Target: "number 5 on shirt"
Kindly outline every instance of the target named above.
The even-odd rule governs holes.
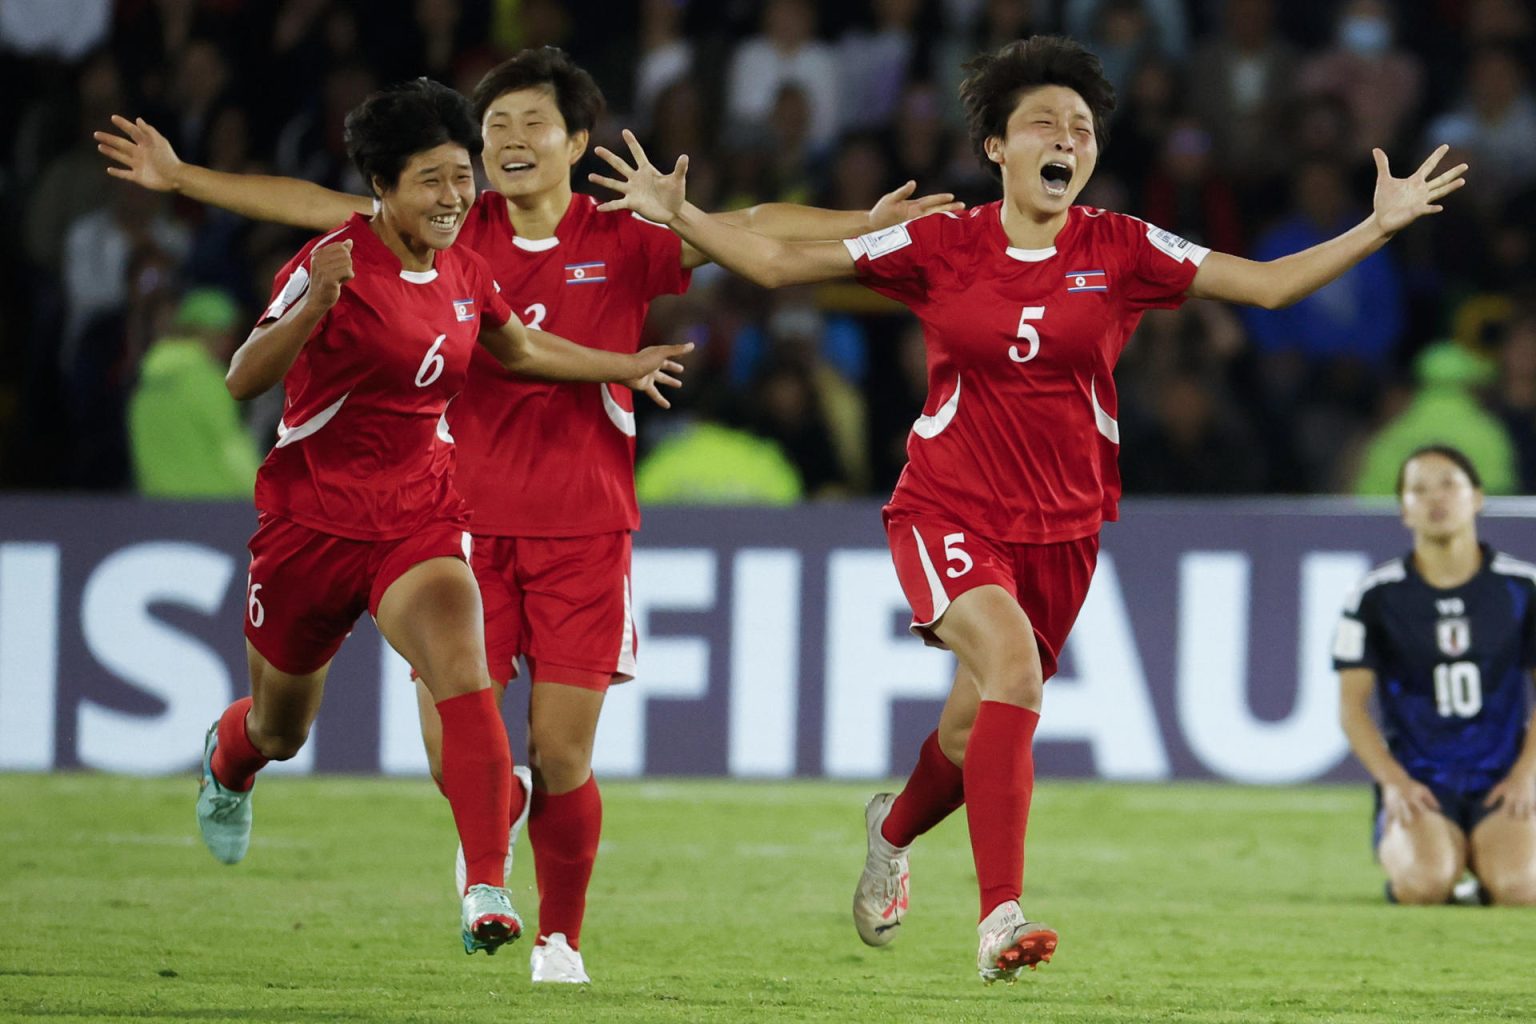
[[[1039,332],[1029,321],[1042,320],[1045,314],[1045,308],[1041,306],[1023,307],[1017,331],[1017,337],[1028,342],[1028,350],[1021,355],[1019,345],[1010,345],[1009,354],[1011,360],[1018,363],[1024,363],[1033,359],[1038,353],[1041,340]]]

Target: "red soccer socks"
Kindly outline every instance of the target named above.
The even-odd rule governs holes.
[[[600,792],[594,776],[589,776],[586,782],[570,792],[554,795],[535,788],[528,826],[540,899],[538,933],[541,938],[563,932],[572,950],[578,950],[587,892],[601,832],[602,806]]]
[[[880,831],[884,839],[896,847],[906,847],[918,836],[930,830],[965,802],[964,772],[942,753],[936,730],[922,744],[917,763],[902,790],[896,797]]]
[[[967,746],[963,774],[968,823],[981,900],[981,919],[1002,902],[1019,899],[1023,880],[1025,835],[1033,782],[1032,742],[1040,714],[1020,706],[994,701],[981,701]]]
[[[510,823],[509,810],[513,797],[512,764],[506,732],[491,687],[438,701],[436,706],[442,720],[442,789],[449,801],[465,854],[467,885],[505,886],[504,869]]]
[[[216,780],[226,789],[241,792],[249,791],[253,785],[255,774],[270,761],[251,744],[245,720],[252,707],[252,698],[246,697],[232,703],[222,714],[217,724],[217,744],[211,759],[211,769]]]

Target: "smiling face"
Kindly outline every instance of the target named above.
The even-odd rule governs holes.
[[[382,214],[385,223],[411,253],[423,255],[427,249],[440,250],[448,248],[455,240],[474,199],[475,187],[471,157],[463,146],[452,143],[443,144],[412,154],[392,188],[385,190],[382,182],[374,182],[381,196]]]
[[[1483,492],[1473,484],[1466,471],[1449,458],[1437,453],[1425,453],[1410,460],[1404,468],[1401,497],[1403,522],[1414,534],[1416,540],[1444,542],[1463,532],[1475,535],[1475,517],[1483,506]]]
[[[1099,156],[1091,109],[1075,89],[1047,84],[1023,92],[1009,117],[1003,137],[993,136],[986,140],[986,156],[1001,168],[1005,200],[1024,211],[1035,213],[1043,219],[1065,213],[1089,181]]]
[[[588,142],[588,133],[582,130],[569,135],[552,86],[539,86],[504,93],[491,102],[482,121],[483,146],[482,163],[492,187],[508,198],[529,196],[569,187],[571,169],[584,153]]]

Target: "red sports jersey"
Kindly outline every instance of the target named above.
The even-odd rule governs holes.
[[[1000,201],[959,214],[934,215],[846,241],[862,283],[911,307],[924,326],[929,380],[928,401],[909,438],[907,464],[889,506],[901,512],[945,516],[968,524],[995,540],[1028,543],[1064,542],[1097,533],[1103,519],[1116,519],[1119,494],[1117,400],[1112,369],[1145,308],[1179,306],[1207,250],[1129,216],[1074,206],[1053,248],[1038,250],[1012,248],[1002,227]]]
[[[470,507],[472,532],[479,535],[560,537],[590,535],[638,528],[639,514],[634,491],[634,421],[632,392],[622,385],[538,381],[509,375],[484,352],[475,354],[464,393],[454,404],[448,417],[458,449],[456,485]],[[598,213],[593,197],[576,194],[551,239],[527,240],[515,236],[504,196],[488,190],[477,199],[460,240],[487,259],[525,324],[591,347],[626,353],[636,352],[649,303],[657,295],[682,293],[691,276],[681,265],[681,241],[670,231],[626,212]]]
[[[462,390],[482,319],[497,327],[513,315],[480,256],[460,246],[436,253],[434,270],[410,273],[371,229],[365,216],[355,215],[339,229],[310,242],[280,272],[261,324],[282,318],[308,290],[311,252],[321,245],[351,240],[355,277],[343,285],[338,303],[320,320],[283,380],[285,403],[277,441],[258,473],[255,495],[258,510],[282,516],[316,530],[362,541],[406,537],[430,521],[463,514],[463,506],[450,481],[455,455],[442,418],[449,401]]]

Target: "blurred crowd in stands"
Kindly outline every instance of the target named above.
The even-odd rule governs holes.
[[[979,204],[998,195],[968,147],[956,89],[967,57],[1037,31],[1073,34],[1100,55],[1121,99],[1097,173],[1081,201],[1138,215],[1205,245],[1257,259],[1274,258],[1339,233],[1369,213],[1377,145],[1402,175],[1443,141],[1471,165],[1467,186],[1432,217],[1310,299],[1275,313],[1193,301],[1178,311],[1148,313],[1118,369],[1127,495],[1391,492],[1397,454],[1427,439],[1467,446],[1494,494],[1536,490],[1536,17],[1523,0],[665,0],[8,0],[0,5],[0,121],[7,150],[0,176],[0,212],[19,232],[0,286],[0,487],[154,492],[155,444],[203,432],[220,448],[209,491],[238,495],[281,410],[272,399],[231,414],[178,391],[192,373],[210,380],[266,302],[274,273],[306,237],[111,180],[90,136],[115,113],[144,117],[166,134],[184,159],[222,169],[291,175],[364,193],[341,142],[343,115],[380,84],[426,74],[468,92],[487,68],[525,46],[559,45],[595,75],[610,108],[594,142],[616,147],[619,128],[634,127],[660,166],[688,153],[690,198],[707,210],[778,200],[862,209],[905,180]],[[642,415],[642,499],[667,501],[680,437],[705,427],[733,432],[770,463],[763,501],[885,493],[893,484],[926,389],[921,331],[906,311],[852,284],[765,292],[713,267],[701,269],[688,295],[653,305],[649,334],[699,343],[676,411]]]

